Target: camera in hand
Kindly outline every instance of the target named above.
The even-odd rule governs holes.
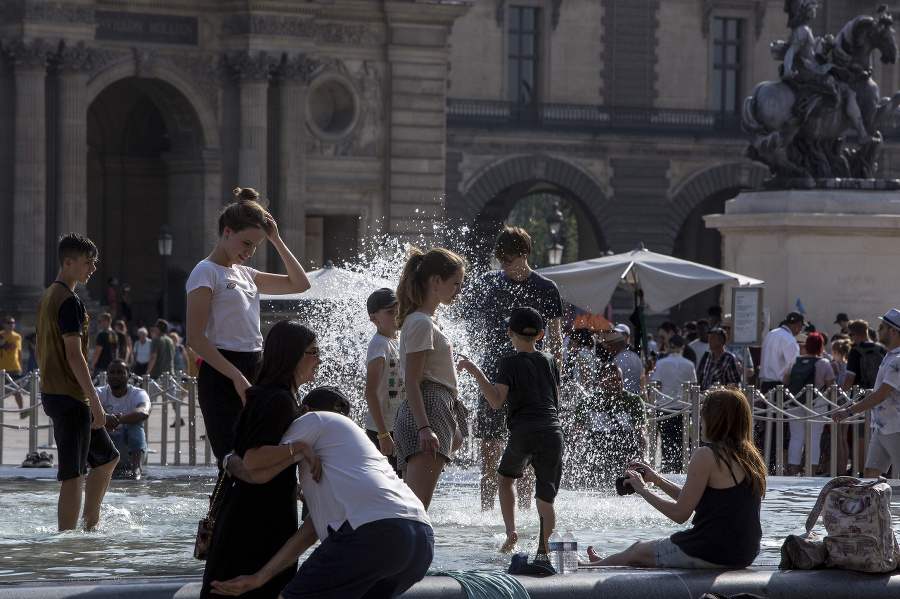
[[[635,489],[630,484],[626,485],[625,482],[627,477],[621,476],[615,480],[615,486],[617,494],[621,496],[635,493]],[[633,469],[643,477],[646,473],[644,468],[640,467],[637,467]]]

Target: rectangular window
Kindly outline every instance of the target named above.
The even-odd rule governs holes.
[[[714,23],[713,75],[713,109],[717,111],[732,113],[739,111],[739,103],[743,101],[741,90],[742,20],[731,18],[715,18]]]
[[[509,11],[508,50],[508,97],[510,101],[526,104],[537,102],[538,35],[539,31],[539,8],[510,6]]]

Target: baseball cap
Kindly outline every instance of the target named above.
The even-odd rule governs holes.
[[[900,331],[900,312],[896,309],[892,308],[882,317],[879,318],[894,328]]]
[[[786,324],[791,324],[799,322],[804,322],[804,318],[799,312],[793,311],[786,316],[785,321]]]
[[[835,320],[834,324],[838,324],[843,321],[849,321],[849,316],[845,313],[838,313]]]
[[[330,411],[349,416],[351,404],[349,400],[337,387],[331,386],[322,386],[312,390],[302,399],[302,405],[308,406],[313,411]]]
[[[625,324],[617,324],[614,328],[613,326],[613,331],[616,331],[621,333],[626,336],[630,336],[630,328]]]
[[[368,314],[373,314],[383,309],[396,305],[398,302],[394,291],[388,288],[380,288],[368,296],[366,304]]]
[[[514,308],[508,320],[509,328],[515,333],[524,336],[536,336],[543,331],[544,325],[542,317],[535,309],[528,307]]]

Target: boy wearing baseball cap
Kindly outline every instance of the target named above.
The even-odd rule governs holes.
[[[376,325],[376,333],[369,342],[366,360],[366,374],[365,397],[368,408],[366,416],[366,434],[388,459],[394,469],[398,474],[395,450],[392,434],[396,412],[405,397],[405,391],[399,356],[398,328],[396,322],[398,301],[393,290],[386,288],[381,288],[372,293],[367,300],[367,310],[370,321]]]
[[[557,411],[560,379],[556,363],[552,354],[536,350],[536,342],[544,333],[544,323],[540,314],[534,308],[514,308],[509,319],[508,333],[517,354],[499,359],[497,381],[491,383],[480,368],[463,355],[457,368],[468,372],[475,377],[483,394],[493,409],[500,409],[508,401],[507,425],[510,431],[509,439],[497,470],[500,504],[508,538],[501,549],[502,553],[512,551],[518,539],[515,523],[515,500],[514,485],[529,465],[533,466],[536,479],[536,503],[538,514],[544,521],[544,543],[555,526],[555,512],[553,504],[559,488],[562,472],[563,438]]]

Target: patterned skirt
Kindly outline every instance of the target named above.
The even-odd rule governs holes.
[[[439,442],[438,454],[449,462],[454,434],[457,427],[456,416],[454,408],[459,402],[454,398],[449,388],[433,381],[425,380],[419,386],[423,397],[424,405],[431,429],[437,437]],[[408,457],[421,452],[418,430],[407,399],[403,400],[397,412],[394,425],[394,437],[398,470],[406,470]]]

